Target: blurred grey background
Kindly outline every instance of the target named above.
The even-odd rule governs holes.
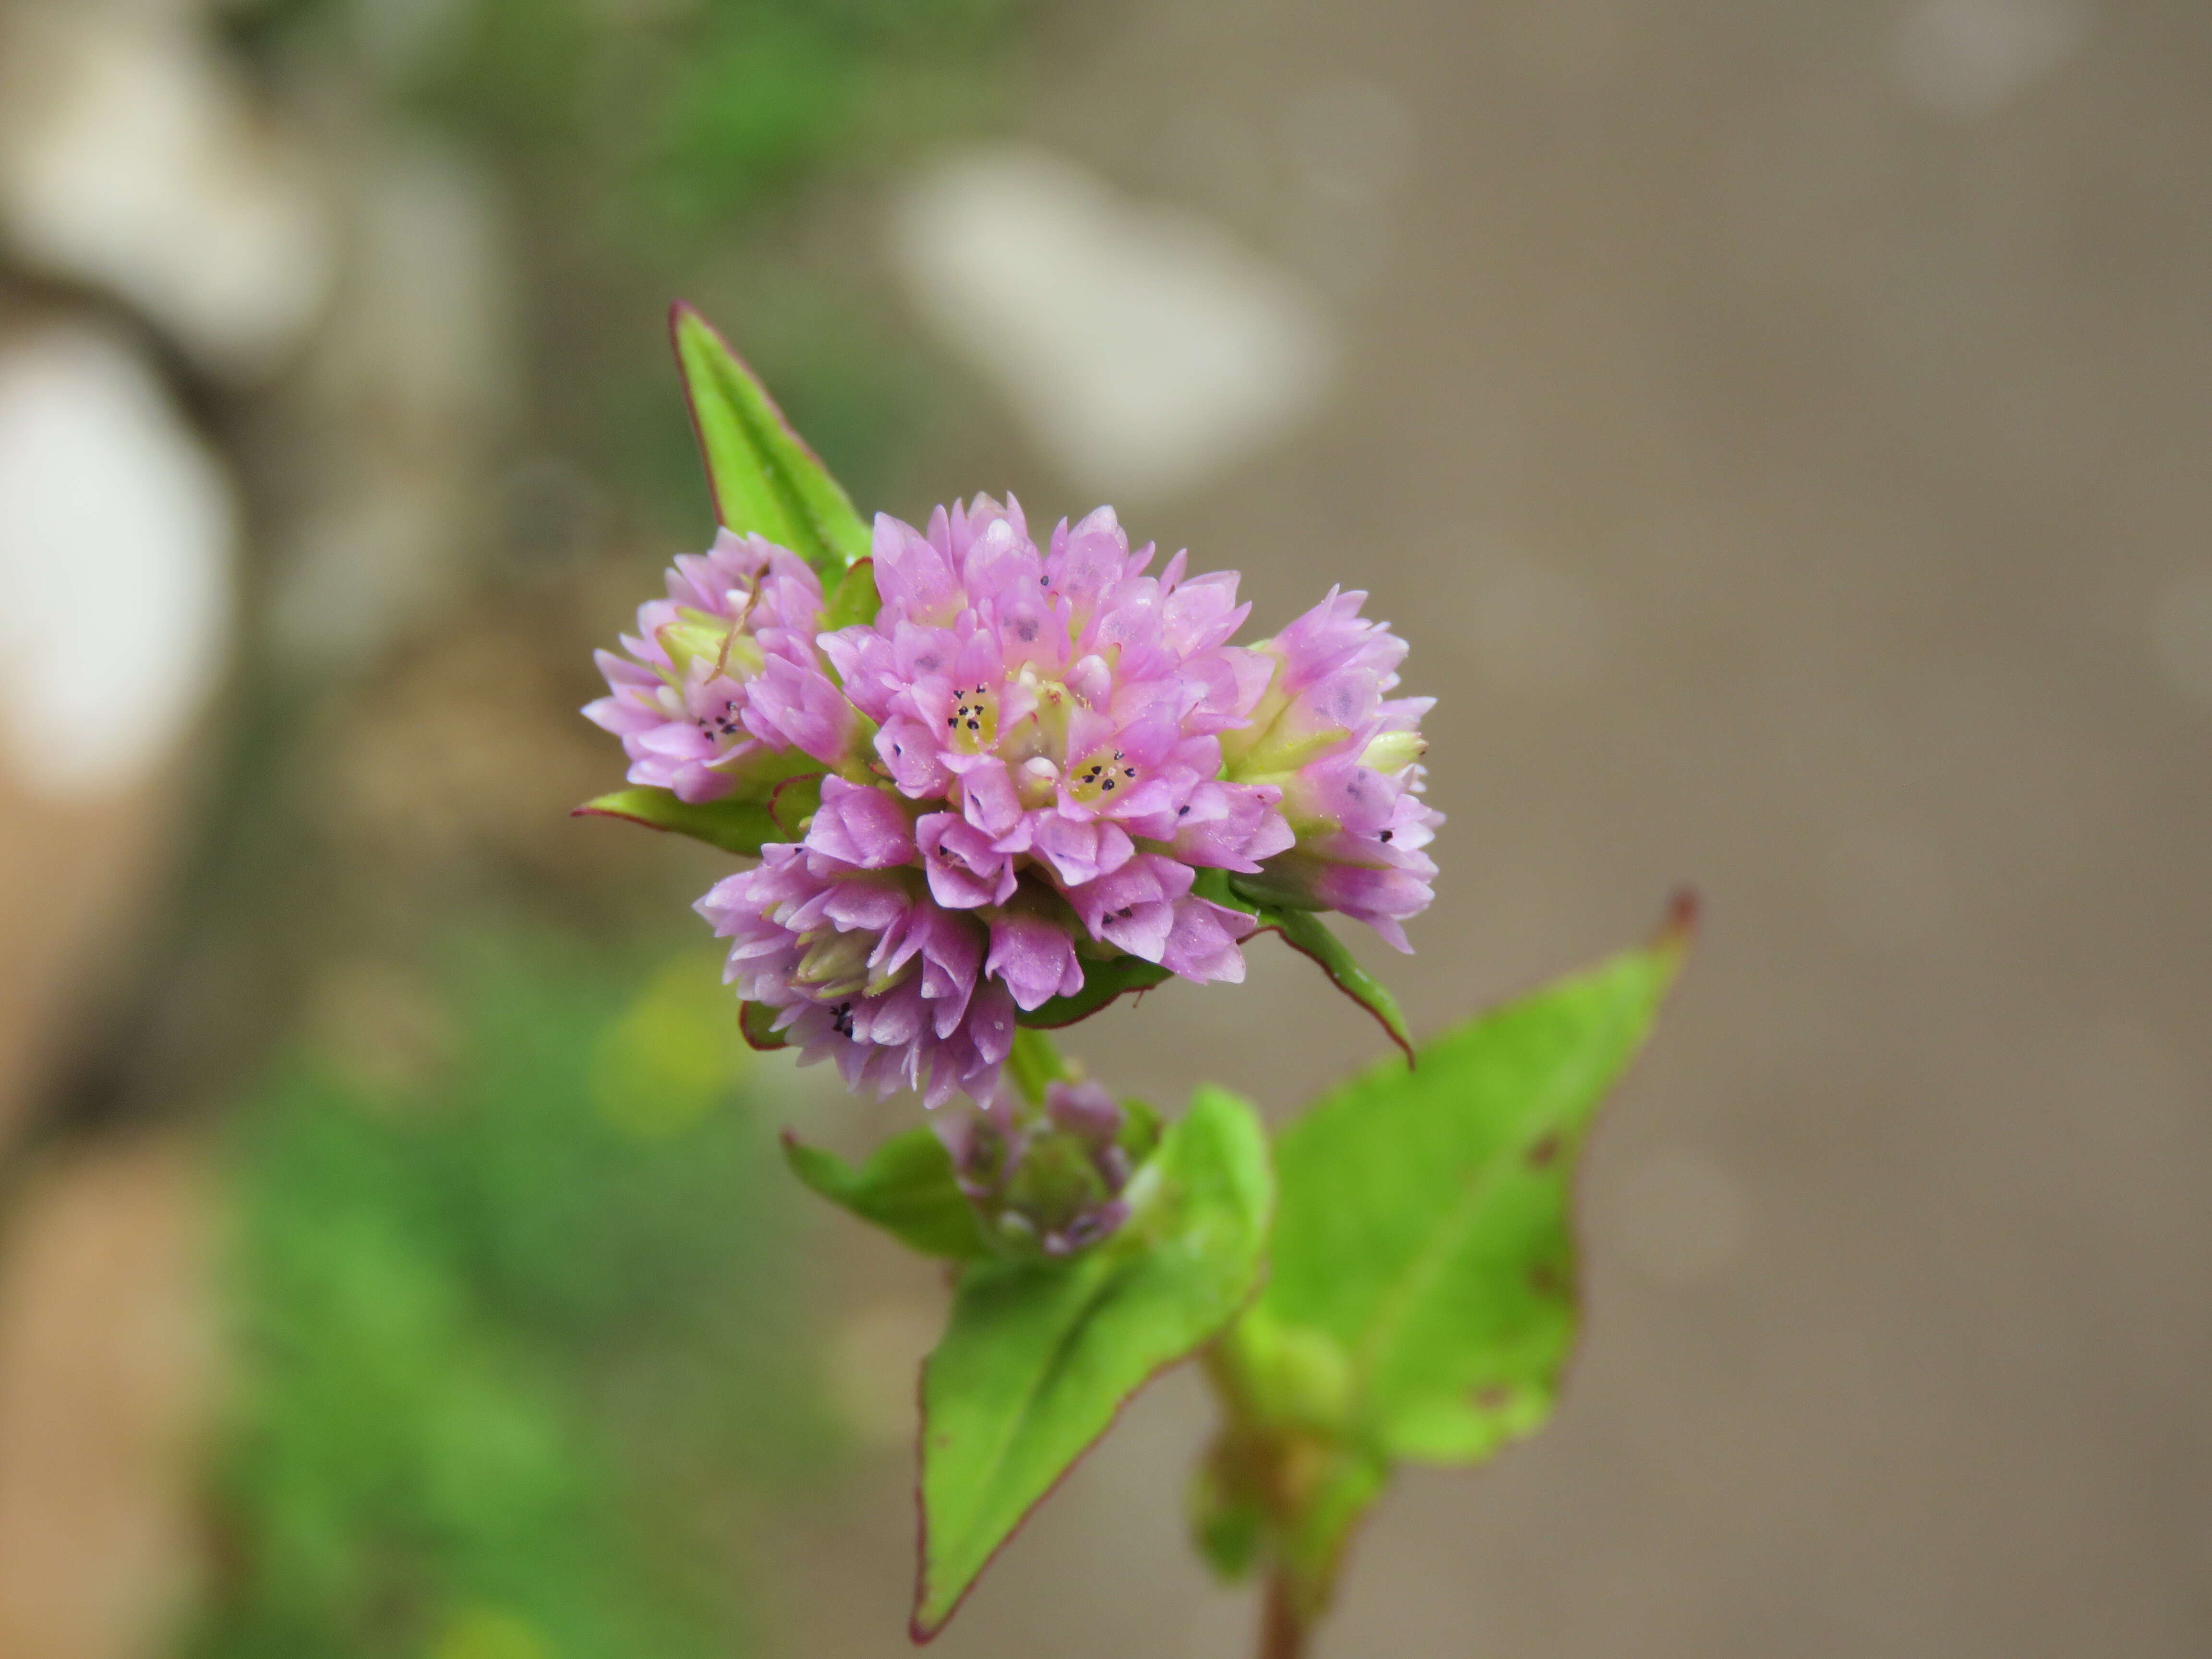
[[[1362,1540],[1324,1656],[2190,1655],[2212,1650],[2212,12],[2177,3],[1916,0],[1887,5],[1241,0],[822,9],[825,48],[775,58],[806,7],[502,3],[216,8],[176,0],[15,0],[0,9],[0,699],[14,745],[0,775],[0,1059],[14,1139],[0,1249],[0,1656],[22,1659],[263,1650],[228,1623],[203,1472],[223,1412],[222,1237],[228,1103],[296,1031],[379,1073],[422,1024],[423,941],[490,891],[497,923],[686,949],[683,906],[714,860],[560,813],[618,775],[618,757],[568,712],[591,689],[583,654],[707,528],[657,331],[678,284],[750,350],[869,509],[1011,489],[1044,521],[1111,498],[1134,533],[1242,570],[1262,630],[1343,581],[1412,640],[1408,689],[1428,694],[1440,894],[1408,960],[1361,945],[1426,1030],[1642,934],[1680,880],[1705,896],[1705,933],[1667,1023],[1596,1138],[1583,1183],[1588,1338],[1554,1424],[1485,1471],[1407,1478]],[[738,1504],[699,1547],[742,1586],[745,1650],[829,1656],[900,1652],[911,1561],[909,1375],[942,1301],[934,1272],[796,1206],[749,1260],[811,1291],[775,1356],[836,1420],[796,1472],[734,1459]],[[1182,1481],[1207,1422],[1197,1380],[1176,1373],[1146,1395],[995,1565],[939,1649],[967,1656],[1234,1656],[1250,1643],[1247,1598],[1210,1585],[1182,1537]],[[1247,988],[1159,994],[1075,1032],[1070,1046],[1120,1087],[1171,1101],[1202,1074],[1286,1113],[1377,1048],[1365,1017],[1263,945]],[[550,139],[501,72],[587,24],[633,76]],[[428,1615],[331,1651],[547,1659],[590,1644]],[[854,1146],[917,1109],[861,1109],[762,1066],[753,1111]],[[743,86],[725,112],[652,66],[710,11]],[[696,152],[627,140],[697,95]]]

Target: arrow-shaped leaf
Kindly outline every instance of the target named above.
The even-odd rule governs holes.
[[[963,1272],[947,1334],[924,1368],[921,1459],[922,1553],[912,1632],[925,1641],[942,1627],[984,1566],[1031,1509],[1110,1424],[1124,1402],[1157,1372],[1194,1351],[1230,1321],[1257,1283],[1271,1196],[1265,1133],[1249,1106],[1219,1091],[1202,1090],[1133,1183],[1133,1214],[1119,1234],[1066,1261],[1024,1260],[975,1263]]]
[[[1392,1456],[1440,1462],[1471,1462],[1536,1427],[1548,1412],[1576,1326],[1574,1253],[1569,1218],[1570,1180],[1584,1128],[1645,1037],[1681,962],[1686,934],[1676,925],[1656,940],[1457,1027],[1424,1046],[1417,1069],[1381,1066],[1324,1099],[1283,1133],[1278,1152],[1283,1195],[1266,1311],[1288,1326],[1309,1326],[1334,1338],[1352,1358],[1354,1421]]]
[[[804,557],[829,582],[869,550],[870,533],[842,488],[791,427],[758,380],[696,311],[679,302],[671,313],[672,339],[720,523],[734,532],[757,534]]]
[[[1595,1109],[1644,1040],[1682,961],[1690,917],[1684,906],[1657,939],[1449,1030],[1422,1047],[1416,1068],[1383,1063],[1323,1099],[1283,1133],[1276,1146],[1280,1194],[1267,1291],[1218,1347],[1222,1373],[1243,1406],[1241,1421],[1217,1448],[1200,1522],[1217,1535],[1267,1505],[1272,1547],[1302,1620],[1319,1613],[1346,1539],[1397,1461],[1471,1463],[1538,1428],[1550,1413],[1577,1327],[1569,1187],[1583,1136]],[[1309,1483],[1286,1498],[1284,1470]]]

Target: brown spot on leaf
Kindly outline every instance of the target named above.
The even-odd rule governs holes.
[[[1501,1384],[1489,1384],[1478,1389],[1474,1397],[1474,1402],[1477,1408],[1486,1412],[1495,1413],[1503,1411],[1511,1401],[1513,1396],[1511,1389]]]
[[[1526,1155],[1531,1168],[1544,1169],[1557,1162],[1562,1149],[1562,1139],[1557,1131],[1546,1133],[1531,1145]]]
[[[1548,1261],[1540,1261],[1532,1265],[1528,1271],[1528,1281],[1533,1290],[1540,1296],[1564,1298],[1568,1293],[1567,1274],[1559,1264]]]

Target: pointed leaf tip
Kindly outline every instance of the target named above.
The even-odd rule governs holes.
[[[697,310],[679,300],[670,309],[670,331],[695,430],[707,468],[719,520],[733,532],[757,534],[805,559],[830,583],[869,550],[870,533],[845,493],[811,448],[799,437],[759,380]]]

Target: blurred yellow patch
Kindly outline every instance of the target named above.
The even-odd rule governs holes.
[[[738,1032],[734,996],[720,981],[720,957],[687,953],[659,970],[620,1019],[604,1033],[593,1054],[591,1081],[594,1106],[609,1123],[642,1139],[665,1139],[699,1123],[724,1097],[750,1056]]]
[[[465,1609],[455,1617],[431,1650],[431,1659],[551,1659],[552,1650],[534,1626],[511,1613],[487,1607]]]

